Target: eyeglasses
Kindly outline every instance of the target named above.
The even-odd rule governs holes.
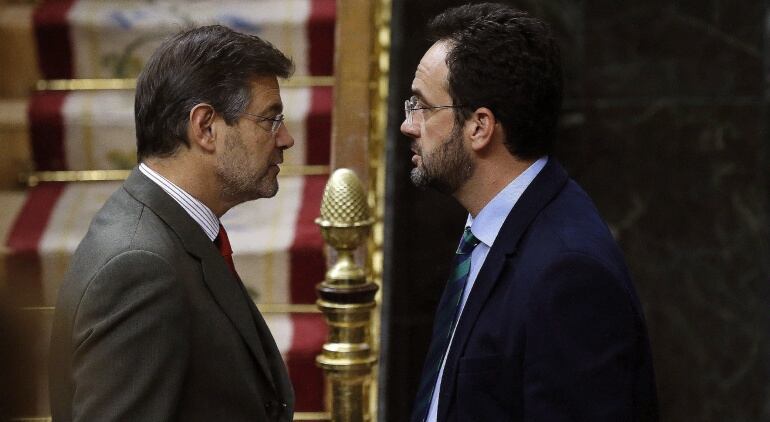
[[[257,119],[249,119],[256,122],[267,121],[271,121],[272,123],[270,130],[269,130],[272,135],[275,135],[277,133],[284,121],[284,114],[279,114],[274,117],[267,117],[253,114],[245,112],[240,113],[246,117],[252,117]]]
[[[414,111],[419,110],[439,109],[450,108],[457,108],[464,107],[461,105],[449,105],[429,106],[425,106],[421,105],[417,97],[413,96],[406,100],[405,103],[404,108],[406,120],[408,124],[412,124]]]

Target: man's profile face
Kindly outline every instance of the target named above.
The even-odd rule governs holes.
[[[275,196],[278,190],[277,175],[279,171],[278,164],[283,163],[283,150],[292,146],[294,142],[285,125],[281,126],[275,134],[271,134],[272,121],[241,117],[233,127],[228,127],[224,139],[223,150],[217,157],[216,174],[222,183],[223,196],[243,202],[250,200]],[[273,118],[282,113],[283,107],[279,88],[276,77],[258,77],[251,81],[251,100],[245,112],[255,115]]]
[[[402,133],[412,139],[411,149],[414,154],[412,160],[414,167],[411,173],[411,180],[416,187],[431,187],[448,194],[454,193],[471,176],[473,169],[473,162],[465,147],[463,129],[461,125],[456,125],[452,108],[435,109],[413,110],[412,115],[412,122],[405,120],[401,126]],[[447,74],[446,55],[449,47],[446,42],[438,41],[425,54],[418,65],[412,85],[412,93],[416,99],[418,107],[430,107],[454,105],[447,89]]]

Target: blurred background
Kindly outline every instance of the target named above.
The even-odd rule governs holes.
[[[524,0],[507,2],[547,21],[557,34],[564,61],[565,98],[556,155],[574,179],[589,193],[624,251],[647,317],[656,369],[662,421],[770,421],[770,298],[768,294],[768,146],[769,1],[678,0],[630,2],[606,0]],[[428,46],[423,29],[431,17],[450,6],[467,2],[427,0],[417,2],[393,0],[388,163],[390,250],[385,272],[389,349],[384,363],[390,379],[385,397],[388,420],[404,420],[417,386],[416,381],[427,346],[433,316],[466,215],[452,199],[433,192],[421,192],[412,187],[407,176],[412,166],[407,139],[397,131],[416,66]],[[410,379],[408,389],[393,379]]]
[[[316,283],[324,277],[323,243],[314,222],[328,170],[343,161],[374,178],[382,168],[382,192],[371,195],[380,206],[372,273],[381,286],[380,311],[375,317],[375,345],[380,354],[376,391],[378,421],[407,421],[428,345],[433,315],[467,214],[452,198],[411,187],[409,141],[398,131],[415,68],[429,44],[423,31],[429,19],[464,0],[0,0],[0,253],[0,415],[19,421],[45,421],[48,413],[45,360],[53,302],[69,258],[95,212],[134,163],[132,81],[161,38],[185,26],[216,22],[269,39],[296,60],[297,75],[282,87],[289,126],[298,144],[287,153],[279,197],[237,208],[225,218],[240,275],[267,318],[292,375],[302,413],[327,410],[329,393],[314,362],[326,337],[326,325],[314,307]],[[770,0],[651,0],[632,3],[606,0],[520,0],[507,2],[549,22],[557,36],[564,60],[565,97],[556,156],[591,196],[624,251],[646,314],[655,363],[662,421],[770,422],[770,259],[768,240],[770,161]],[[384,95],[369,97],[366,80],[356,95],[351,71],[385,57]],[[386,118],[379,146],[367,126],[363,132],[349,130],[355,118],[375,116],[378,108]],[[115,170],[99,181],[44,182],[50,171],[64,171],[66,177],[92,175],[91,170]],[[359,33],[389,50],[389,56],[349,50],[360,40],[338,34]],[[375,4],[389,11],[389,31],[375,32],[368,12]],[[336,141],[342,132],[359,134],[347,142]],[[371,151],[356,155],[363,142]]]

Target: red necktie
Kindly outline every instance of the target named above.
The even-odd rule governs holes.
[[[220,223],[219,230],[219,235],[215,238],[214,243],[218,248],[221,254],[232,273],[239,281],[240,279],[235,269],[234,263],[232,257],[232,251],[230,243],[228,238],[227,233],[223,226]]]

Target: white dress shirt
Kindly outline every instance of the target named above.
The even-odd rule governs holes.
[[[518,200],[526,189],[547,163],[548,158],[544,156],[538,159],[504,188],[488,203],[484,207],[474,219],[469,213],[465,227],[470,227],[473,234],[480,242],[472,252],[469,276],[460,303],[459,317],[461,319],[465,304],[475,282],[477,276],[505,220]],[[454,329],[453,329],[448,348],[444,355],[433,393],[426,421],[433,422],[437,421],[438,398],[446,359],[454,337]]]
[[[218,236],[220,221],[216,216],[207,206],[173,183],[143,163],[139,164],[139,170],[151,180],[163,189],[167,193],[189,214],[192,219],[198,223],[206,235],[213,241]]]

